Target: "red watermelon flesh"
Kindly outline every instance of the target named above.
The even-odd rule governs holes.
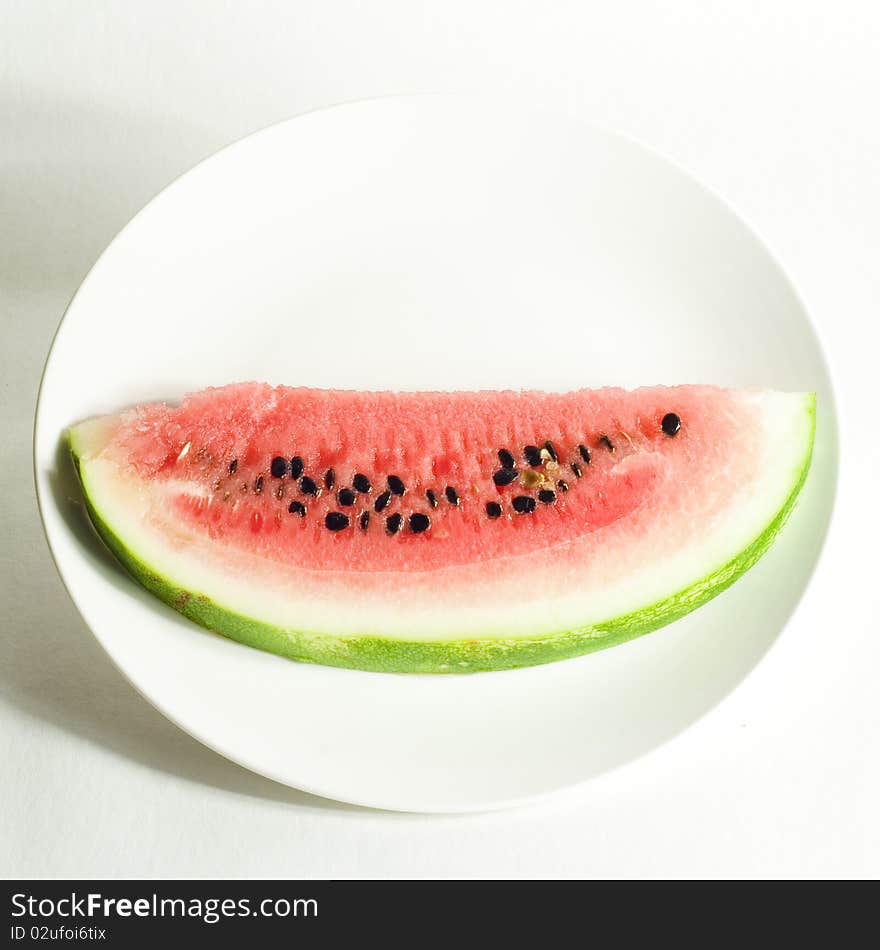
[[[540,661],[592,649],[661,625],[718,592],[756,559],[778,531],[806,474],[813,440],[813,396],[700,386],[586,390],[560,394],[539,392],[411,393],[328,391],[247,383],[187,395],[180,406],[149,404],[76,427],[71,438],[93,520],[114,551],[141,581],[196,620],[247,642],[298,658],[378,669],[484,669]]]

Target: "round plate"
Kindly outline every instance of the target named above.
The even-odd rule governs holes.
[[[224,756],[281,782],[343,801],[404,810],[461,811],[518,802],[589,778],[658,746],[718,702],[759,659],[792,613],[818,555],[831,507],[836,455],[831,388],[821,350],[799,298],[765,247],[721,201],[669,163],[626,139],[568,119],[499,102],[459,97],[413,97],[362,102],[308,114],[252,135],[197,166],[153,200],[118,236],[96,264],[68,309],[47,362],[37,413],[35,456],[39,500],[51,548],[69,593],[99,641],[135,687],[171,720]],[[193,625],[131,582],[88,528],[62,438],[65,427],[85,417],[240,379],[324,387],[390,389],[569,388],[687,382],[818,391],[820,410],[816,459],[805,496],[775,548],[745,579],[700,611],[653,635],[598,654],[538,668],[467,676],[384,675],[301,665],[236,644]]]

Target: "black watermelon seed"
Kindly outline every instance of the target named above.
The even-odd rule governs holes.
[[[585,464],[590,464],[591,460],[591,454],[589,448],[582,444],[579,444],[578,448],[580,455]]]
[[[662,429],[665,434],[670,437],[676,435],[681,426],[681,421],[679,416],[674,413],[668,413],[663,418],[661,424]]]
[[[401,529],[403,522],[403,518],[400,513],[396,513],[386,518],[386,532],[390,535],[394,535]]]
[[[237,469],[238,464],[237,459],[232,459],[229,464],[228,469],[228,473],[231,475],[235,473]]]
[[[497,502],[489,502],[485,505],[487,516],[491,519],[496,519],[500,517],[502,513],[501,505]]]
[[[513,455],[506,449],[500,449],[497,454],[503,469],[513,469],[515,466],[515,460]]]
[[[276,456],[271,460],[270,469],[271,475],[276,478],[281,478],[288,474],[289,466],[287,459],[280,456]]]
[[[431,525],[430,517],[424,513],[416,512],[411,515],[409,519],[409,528],[414,533],[421,533],[427,530]]]
[[[406,490],[404,483],[397,475],[389,475],[387,481],[388,487],[393,494],[401,496],[405,494]]]
[[[518,496],[513,499],[512,505],[515,511],[520,514],[530,513],[534,512],[536,505],[535,498],[528,496]]]
[[[346,488],[341,488],[337,495],[339,506],[349,507],[354,505],[357,497],[356,493],[352,489]]]
[[[386,508],[390,502],[391,498],[391,491],[385,491],[376,498],[374,508],[376,512],[380,512]]]
[[[557,485],[558,489],[562,492],[567,492],[569,489],[569,485],[563,480],[558,480]]]
[[[350,520],[348,516],[341,512],[329,512],[325,517],[325,525],[330,531],[337,532],[345,529],[350,525]]]
[[[550,489],[543,489],[538,492],[538,497],[541,502],[545,504],[554,504],[556,501],[556,492]]]
[[[545,443],[544,447],[551,457],[552,461],[557,462],[558,458],[557,453],[554,446],[552,442],[548,440]]]
[[[449,503],[455,506],[457,506],[461,503],[457,492],[454,487],[448,486],[445,490],[445,495]]]
[[[299,483],[300,490],[305,494],[316,496],[318,495],[320,491],[314,480],[307,476],[303,476]]]
[[[353,485],[356,491],[363,493],[369,493],[371,490],[371,484],[369,479],[365,474],[358,473],[353,476]]]
[[[331,490],[335,484],[335,473],[333,468],[329,468],[325,474],[324,483],[327,490]]]
[[[369,524],[370,518],[370,511],[364,511],[361,515],[359,521],[360,526],[361,530],[367,530]]]
[[[426,497],[428,501],[431,508],[436,508],[438,504],[437,498],[435,493],[429,488],[426,492]]]
[[[290,469],[291,478],[298,479],[303,474],[304,466],[303,459],[297,455],[291,458]]]
[[[540,453],[540,449],[534,445],[526,445],[523,451],[526,459],[530,466],[535,467],[539,467],[543,462]]]
[[[576,478],[582,478],[582,471],[580,465],[575,462],[571,464],[572,471],[574,472]]]
[[[292,514],[297,514],[301,517],[305,517],[307,509],[300,501],[293,500],[288,507],[288,511]]]
[[[615,448],[608,436],[603,434],[598,440],[600,444],[607,448],[609,452],[614,452]]]
[[[517,470],[510,468],[504,468],[495,472],[493,476],[493,480],[496,486],[502,487],[511,484],[518,476]]]
[[[258,494],[262,492],[264,477],[261,473],[256,479],[254,483],[254,492]]]

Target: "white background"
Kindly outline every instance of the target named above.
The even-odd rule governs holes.
[[[880,287],[880,7],[868,2],[678,3],[352,2],[5,2],[0,2],[0,364],[4,438],[0,479],[0,605],[0,872],[6,876],[304,876],[308,877],[551,876],[876,876],[880,871],[880,701],[880,597],[878,593],[878,415],[866,398],[877,358]],[[373,812],[334,804],[275,785],[216,756],[168,723],[122,681],[79,620],[54,573],[35,510],[30,463],[31,420],[42,363],[61,313],[82,276],[115,232],[166,182],[219,147],[277,119],[349,98],[449,89],[499,89],[553,105],[634,136],[677,160],[732,201],[778,254],[804,296],[828,349],[841,403],[842,467],[837,511],[823,560],[799,610],[770,654],[734,694],[687,733],[640,761],[533,807],[488,815],[429,817]]]

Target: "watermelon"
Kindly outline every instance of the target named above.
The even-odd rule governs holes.
[[[243,383],[190,394],[178,405],[150,404],[81,422],[68,433],[90,520],[114,555],[142,585],[193,621],[250,646],[302,661],[387,672],[464,672],[519,667],[575,656],[626,641],[674,621],[726,588],[758,560],[781,529],[807,476],[813,443],[815,396],[697,386],[586,390],[561,394],[531,391],[394,393],[318,390]]]

